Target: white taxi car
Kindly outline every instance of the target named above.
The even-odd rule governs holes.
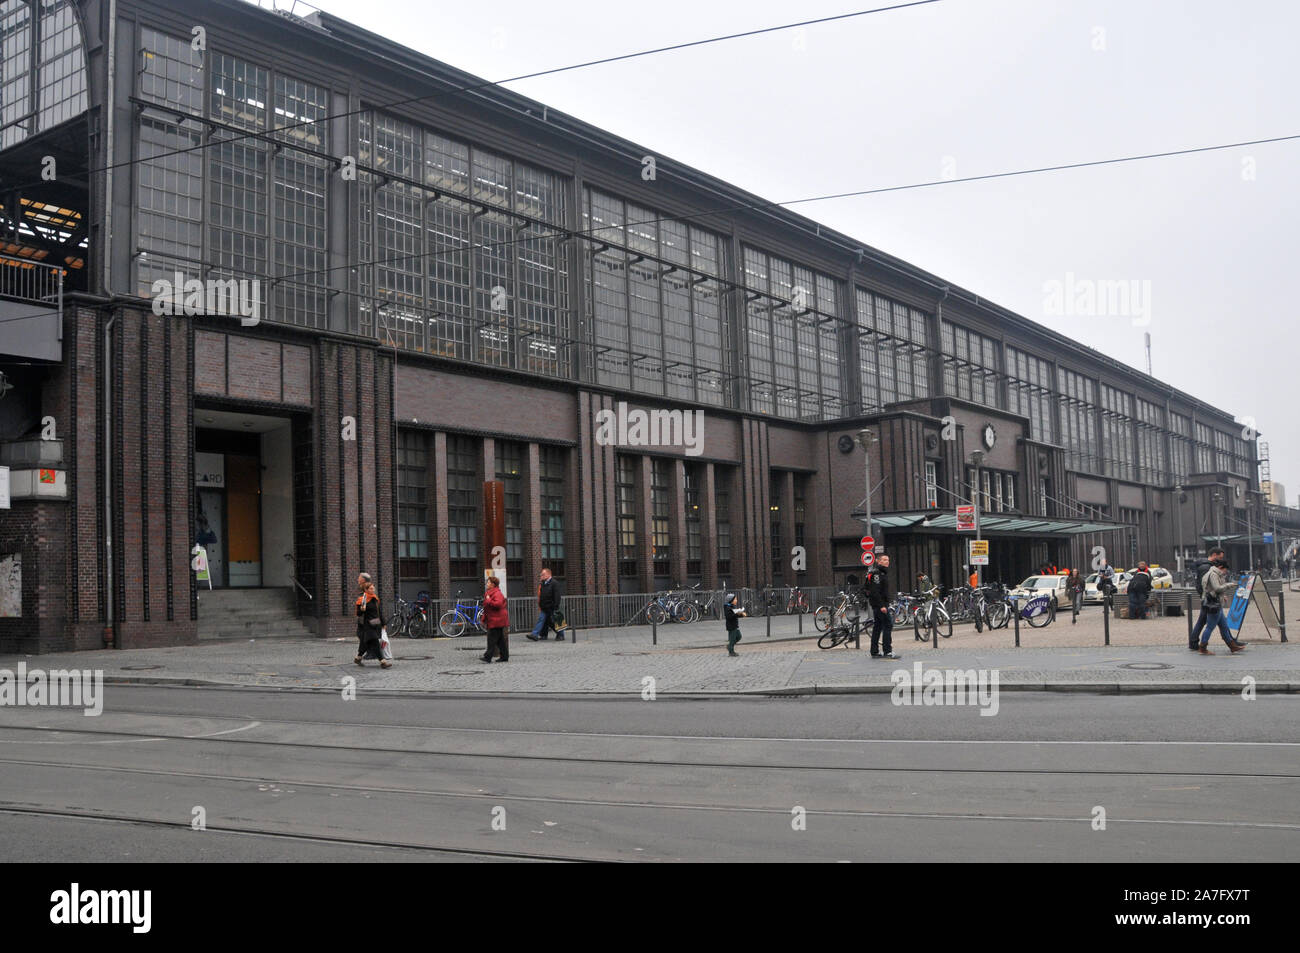
[[[1018,601],[1036,596],[1048,594],[1052,596],[1057,607],[1069,607],[1071,603],[1070,596],[1067,585],[1068,575],[1036,575],[1027,578],[1009,591],[1009,595]]]

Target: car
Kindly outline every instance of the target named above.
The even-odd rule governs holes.
[[[1009,595],[1018,600],[1029,598],[1040,595],[1048,594],[1052,596],[1057,607],[1068,607],[1071,603],[1067,583],[1068,575],[1037,575],[1028,577],[1017,586],[1010,590]]]
[[[1084,604],[1100,604],[1104,601],[1098,587],[1099,573],[1092,573],[1085,579],[1085,590],[1083,600]],[[1118,592],[1125,592],[1131,575],[1127,572],[1117,572],[1113,578]]]
[[[1169,571],[1157,566],[1150,566],[1149,570],[1152,586],[1152,590],[1173,588],[1173,578]],[[1128,584],[1132,577],[1138,570],[1136,568],[1117,575],[1117,580],[1122,577],[1122,581],[1117,582],[1117,590],[1119,594],[1127,594]]]

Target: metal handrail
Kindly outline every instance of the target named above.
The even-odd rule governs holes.
[[[291,562],[294,567],[290,577],[293,582],[303,593],[309,599],[314,601],[314,597],[301,583],[296,577],[296,560],[292,553],[285,553],[284,557]]]
[[[0,298],[52,305],[61,309],[64,271],[61,267],[46,262],[0,255]]]

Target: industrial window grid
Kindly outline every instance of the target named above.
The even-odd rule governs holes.
[[[517,441],[496,440],[494,444],[495,458],[495,479],[502,482],[504,492],[507,574],[511,578],[520,578],[523,574],[523,520],[524,464],[525,446]]]
[[[684,463],[683,467],[686,540],[686,570],[689,577],[699,577],[702,571],[703,541],[701,502],[704,478],[704,470],[701,464]]]
[[[85,58],[73,5],[69,0],[45,0],[40,4],[41,16],[39,30],[41,40],[37,65],[38,113],[37,129],[48,129],[87,110],[87,96]]]
[[[670,571],[669,567],[671,539],[671,498],[672,474],[671,469],[673,462],[665,458],[656,457],[651,459],[651,478],[650,495],[652,526],[652,545],[653,573],[657,576],[666,576]]]
[[[847,412],[842,396],[840,351],[839,284],[832,278],[750,246],[744,246],[745,318],[745,355],[748,367],[747,391],[751,410],[791,419],[817,420],[841,417]]]
[[[567,451],[559,447],[539,445],[541,524],[541,551],[543,567],[550,569],[556,578],[563,578],[565,567],[564,524],[564,496],[565,466]]]
[[[482,491],[478,458],[481,443],[478,439],[456,435],[448,435],[446,445],[446,456],[450,574],[453,579],[475,579],[478,570],[480,516]]]
[[[615,474],[616,478],[615,491],[616,513],[618,530],[619,576],[630,577],[636,576],[638,561],[636,487],[636,458],[619,453],[616,457]]]
[[[937,463],[934,461],[925,461],[925,478],[926,506],[929,508],[935,508],[938,504],[938,490]]]
[[[785,556],[781,530],[782,515],[780,509],[782,489],[782,478],[780,472],[772,471],[769,476],[769,512],[771,577],[773,581],[785,579]]]
[[[805,474],[794,474],[792,477],[794,545],[804,548],[805,560],[802,564],[805,568],[797,571],[801,575],[806,573],[807,538],[806,533],[806,496],[809,477]]]
[[[398,553],[399,561],[399,574],[402,579],[425,579],[429,578],[428,549],[428,437],[419,431],[399,431],[397,450]]]
[[[926,397],[931,393],[927,360],[929,344],[928,331],[929,317],[925,312],[861,288],[856,288],[857,316],[859,331],[859,359],[862,377],[862,411],[881,408],[890,403]]]
[[[31,135],[33,131],[30,119],[24,119],[30,113],[30,97],[32,82],[32,8],[25,2],[0,4],[0,148],[7,148]]]
[[[732,553],[731,540],[731,494],[730,490],[731,480],[730,468],[715,467],[714,476],[715,482],[714,505],[717,540],[717,572],[721,578],[730,574]]]
[[[590,236],[585,245],[588,288],[587,318],[593,329],[595,378],[597,382],[716,405],[733,405],[725,361],[727,332],[720,277],[726,268],[722,237],[589,187],[584,191],[584,228]]]
[[[1061,441],[1067,452],[1067,466],[1071,469],[1097,474],[1101,473],[1100,456],[1097,452],[1097,414],[1095,384],[1090,378],[1061,367],[1059,375],[1060,392],[1058,403],[1061,421]]]
[[[1006,352],[1008,383],[1008,408],[1011,412],[1030,418],[1033,439],[1054,445],[1057,441],[1056,429],[1053,418],[1053,400],[1056,390],[1055,374],[1052,363],[1009,345]]]
[[[1001,373],[999,363],[1000,346],[994,339],[945,320],[941,324],[941,345],[944,358],[943,376],[946,394],[989,407],[1005,409],[999,384]]]
[[[1134,442],[1133,395],[1111,386],[1103,384],[1100,389],[1101,393],[1103,446],[1102,451],[1105,475],[1131,481],[1137,478],[1136,456]]]

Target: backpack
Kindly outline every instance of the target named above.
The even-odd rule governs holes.
[[[1194,564],[1193,570],[1195,575],[1195,587],[1198,594],[1204,597],[1204,588],[1203,584],[1204,576],[1213,565],[1207,561],[1199,561]]]

